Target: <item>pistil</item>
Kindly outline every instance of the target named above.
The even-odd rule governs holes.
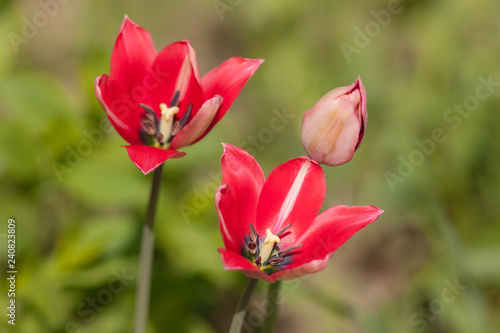
[[[174,119],[174,115],[178,113],[179,109],[177,106],[167,107],[167,105],[163,103],[160,104],[161,116],[159,126],[159,135],[157,139],[160,141],[160,144],[164,144],[171,136]]]
[[[272,233],[269,229],[266,229],[266,238],[265,238],[263,246],[260,252],[261,263],[266,263],[268,260],[273,250],[275,244],[277,244],[280,242],[280,238]]]

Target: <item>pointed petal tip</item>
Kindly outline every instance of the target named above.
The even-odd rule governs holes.
[[[356,86],[357,84],[361,90],[365,92],[366,95],[366,91],[365,88],[363,84],[360,76],[359,75],[355,82]]]
[[[187,46],[188,48],[192,48],[191,44],[190,44],[189,40],[185,39],[181,39],[171,43],[164,48],[169,47],[173,45],[178,45]]]
[[[258,63],[259,65],[265,62],[265,59],[259,58],[243,58],[248,61],[252,61]]]
[[[229,63],[234,62],[240,65],[245,67],[244,71],[250,72],[250,77],[251,75],[252,77],[255,72],[265,60],[260,58],[253,58],[237,57],[233,57],[228,59],[223,63]]]
[[[254,58],[241,58],[246,62],[253,63],[253,72],[255,72],[260,65],[265,62],[265,60],[260,58],[252,59]]]
[[[374,205],[369,205],[365,207],[370,208],[371,208],[382,213],[383,212],[385,211],[380,208]]]
[[[150,146],[142,145],[129,145],[127,146],[121,146],[127,149],[127,153],[132,161],[143,173],[145,175],[159,167],[162,163],[171,158],[179,158],[184,156],[187,154],[184,152],[179,152],[174,150],[158,148]]]
[[[225,61],[239,61],[242,63],[247,63],[245,62],[254,63],[255,65],[259,65],[265,62],[265,59],[259,58],[254,58],[240,57],[236,56],[228,59]]]
[[[191,49],[194,53],[194,49],[191,44],[189,40],[185,39],[181,39],[171,43],[164,48],[171,47],[174,45],[179,45],[183,47],[187,47],[187,49]],[[197,67],[197,63],[196,61],[196,65]]]
[[[370,216],[371,222],[369,223],[372,223],[378,219],[383,212],[385,211],[373,205],[363,206],[351,206],[339,205],[345,207],[348,209],[361,209],[360,213],[361,215]]]
[[[321,167],[320,163],[313,159],[307,156],[301,156],[303,157],[299,157],[298,159],[302,159],[307,161],[307,162],[317,166],[320,166]]]
[[[358,75],[357,79],[355,81],[351,86],[352,86],[354,90],[354,88],[358,87],[361,93],[361,98],[363,101],[363,103],[366,103],[366,90],[363,84],[360,76]],[[366,107],[365,105],[364,107]]]
[[[221,143],[223,147],[224,153],[225,153],[227,149],[232,149],[230,148],[235,146],[232,145],[227,143],[221,142]]]
[[[125,14],[119,32],[119,34],[123,32],[126,28],[130,26],[135,27],[141,27],[131,19],[129,17],[127,14]]]
[[[238,147],[231,144],[226,143],[222,143],[223,145],[223,154],[221,158],[222,164],[229,163],[234,163],[239,164],[244,162],[252,164],[253,166],[257,166],[258,164],[254,157],[244,149]],[[260,170],[259,175],[260,176],[261,171],[264,178],[260,165],[257,169]]]
[[[233,151],[242,151],[244,150],[234,145],[227,143],[222,142],[223,150],[223,157],[227,154],[232,152]]]
[[[311,158],[308,156],[303,156],[295,158],[295,160],[302,160],[306,162],[307,163],[311,163],[313,165],[321,167],[321,164],[315,160]]]
[[[373,206],[377,211],[379,216],[386,211],[384,211],[384,210],[379,208],[375,206]]]
[[[176,154],[171,157],[171,158],[176,159],[181,158],[187,155],[187,153],[185,152],[177,152]]]
[[[345,209],[349,210],[354,209],[354,210],[358,209],[358,210],[362,211],[361,214],[370,214],[377,215],[377,218],[385,211],[373,205],[359,206],[338,205],[331,208],[337,207],[339,209]]]

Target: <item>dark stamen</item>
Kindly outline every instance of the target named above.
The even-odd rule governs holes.
[[[258,249],[259,243],[259,236],[255,229],[251,223],[249,223],[250,229],[250,240],[247,244],[247,246],[250,252],[254,255],[256,254]]]
[[[145,133],[151,136],[155,135],[157,131],[156,126],[150,119],[144,118],[142,121],[143,129]]]
[[[156,114],[150,106],[141,103],[138,105],[146,111],[145,117],[152,120],[154,119],[157,123],[158,119],[156,115]]]
[[[280,237],[287,229],[291,227],[291,224],[288,225],[279,231],[276,235],[276,236]]]
[[[251,223],[249,223],[250,229],[250,237],[252,240],[253,241],[258,242],[259,236],[254,227]]]
[[[285,259],[281,257],[275,257],[277,256],[270,258],[269,260],[269,264],[272,265],[276,265],[284,261]]]
[[[171,100],[170,105],[169,103],[169,108],[175,106],[177,106],[178,102],[179,102],[180,92],[181,91],[176,91]]]
[[[261,266],[261,257],[260,256],[253,262],[259,267]]]
[[[180,122],[175,122],[172,127],[171,138],[169,141],[173,141],[172,140],[178,133],[182,128],[180,124],[178,123]]]
[[[140,107],[144,109],[146,113],[142,115],[142,121],[143,129],[146,134],[151,136],[155,136],[157,134],[159,126],[159,122],[158,118],[153,110],[150,106],[143,104],[139,104]]]
[[[302,243],[301,245],[293,246],[282,251],[278,253],[279,258],[280,257],[284,257],[288,255],[290,255],[291,252],[297,249],[302,247],[303,245]]]
[[[157,142],[159,142],[162,146],[163,144],[163,134],[161,132],[157,132],[156,137]]]
[[[179,121],[175,122],[172,128],[171,137],[171,139],[177,135],[180,130],[184,127],[188,120],[191,114],[192,108],[192,104],[190,104],[187,109],[183,116]]]
[[[189,119],[191,115],[192,111],[192,104],[189,104],[189,105],[185,113],[179,122],[181,126],[181,128],[185,126],[185,125]]]
[[[252,254],[256,254],[257,250],[257,244],[255,242],[251,241],[249,242],[248,242],[247,246],[249,250]]]

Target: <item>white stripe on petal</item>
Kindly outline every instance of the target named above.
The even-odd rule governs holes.
[[[220,209],[221,196],[222,196],[221,192],[221,188],[219,188],[216,193],[215,198],[216,204],[216,208],[220,223],[223,232],[227,239],[236,246],[239,246],[235,241],[231,234],[229,232],[223,215]],[[226,187],[225,185],[222,186]]]
[[[131,131],[130,127],[123,122],[108,106],[104,101],[101,89],[99,85],[102,75],[100,77],[96,78],[95,83],[95,93],[98,100],[101,105],[105,110],[107,114],[114,122],[114,124],[122,129],[127,133]]]
[[[276,232],[280,230],[284,227],[286,221],[294,206],[303,184],[308,171],[309,171],[311,165],[311,161],[305,161],[298,173],[292,185],[289,190],[281,208],[276,218],[274,230]]]
[[[186,55],[184,60],[181,66],[178,76],[176,80],[176,83],[174,91],[179,91],[180,93],[179,100],[182,101],[187,91],[188,86],[190,81],[190,77],[192,69],[192,66],[190,60],[189,55]]]

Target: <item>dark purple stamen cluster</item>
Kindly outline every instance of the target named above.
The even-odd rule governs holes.
[[[189,105],[186,111],[183,116],[180,120],[174,122],[171,133],[169,138],[164,138],[162,133],[160,131],[160,120],[152,108],[148,105],[140,103],[139,106],[146,111],[142,116],[142,130],[148,137],[153,137],[156,142],[163,146],[170,144],[172,140],[179,131],[185,126],[189,119],[191,115],[192,111],[192,104]],[[169,105],[169,108],[173,107],[178,105],[180,95],[180,91],[176,91]]]
[[[253,225],[249,222],[250,231],[249,236],[249,240],[246,245],[249,252],[253,255],[254,259],[254,263],[259,267],[267,265],[277,265],[283,262],[287,256],[292,255],[291,252],[303,246],[304,245],[298,245],[290,247],[282,251],[280,251],[278,244],[274,244],[273,252],[276,249],[277,253],[269,257],[269,258],[266,262],[262,263],[262,259],[260,255],[260,250],[259,246],[260,244],[259,235]],[[291,223],[277,233],[276,236],[281,237],[285,232],[285,231],[291,227]]]

